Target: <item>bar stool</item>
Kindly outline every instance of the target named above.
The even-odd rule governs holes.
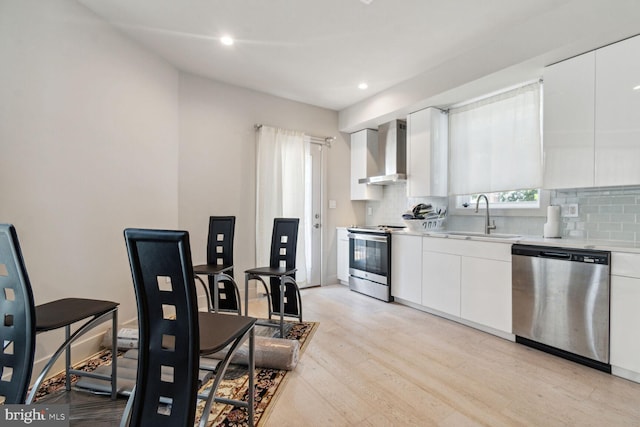
[[[275,218],[273,227],[271,243],[270,260],[269,266],[250,269],[245,271],[245,314],[248,314],[248,287],[250,279],[260,281],[265,289],[268,301],[269,319],[274,315],[279,315],[280,337],[284,337],[284,317],[295,317],[302,323],[302,309],[301,298],[298,286],[295,280],[297,241],[299,218]],[[273,327],[272,323],[259,322],[260,325]],[[270,278],[268,287],[263,277]]]
[[[206,426],[213,401],[247,408],[247,424],[253,427],[254,415],[254,376],[255,365],[254,318],[198,311],[198,307],[188,235],[187,231],[125,229],[125,236],[136,297],[140,338],[136,384],[125,410],[121,426],[151,427],[160,426],[193,426],[197,399],[205,400],[199,427]],[[236,349],[247,340],[249,353],[247,401],[239,401],[214,396]],[[214,382],[208,393],[198,395],[198,371],[200,356],[216,353],[228,346],[229,352],[216,368]],[[162,375],[162,366],[170,367],[172,372],[170,379]],[[160,403],[167,400],[171,402],[169,408],[160,408]]]
[[[112,387],[111,398],[115,399],[117,395],[117,366],[116,357],[113,357],[111,375],[103,375],[72,369],[71,362],[71,344],[79,337],[99,324],[111,318],[113,331],[112,349],[117,349],[117,315],[118,303],[109,301],[79,298],[67,298],[36,306],[34,310],[34,324],[30,326],[32,335],[29,339],[35,340],[35,334],[65,327],[65,340],[51,357],[34,383],[24,403],[31,404],[34,399],[38,389],[61,354],[65,352],[65,368],[66,378],[65,382],[66,390],[71,390],[71,374],[79,376],[86,376],[110,381]],[[4,235],[14,240],[13,247],[14,256],[18,256],[22,265],[22,271],[23,279],[28,281],[18,244],[17,235],[13,226],[8,224],[1,224],[0,229]],[[5,326],[18,320],[17,316],[7,317],[9,307],[3,307]],[[88,320],[72,334],[71,325],[82,320]],[[2,248],[3,258],[6,250],[10,250],[10,245]],[[3,271],[8,269],[5,262],[5,268],[0,271],[0,276],[4,276]],[[31,357],[31,365],[34,357],[25,353],[24,358]],[[3,349],[3,356],[7,354],[7,344]],[[13,290],[11,298],[16,298],[16,294]],[[14,352],[18,340],[16,339],[14,345]],[[29,376],[33,369],[29,368]],[[5,295],[9,292],[5,289]]]
[[[71,388],[71,375],[82,376],[106,380],[111,383],[111,399],[115,400],[117,396],[117,357],[118,303],[110,301],[81,298],[65,298],[36,306],[36,333],[41,333],[65,327],[65,340],[51,357],[34,383],[26,401],[27,405],[32,403],[38,389],[57,360],[64,351],[65,354],[65,387],[68,392]],[[73,369],[71,359],[71,345],[81,336],[98,325],[110,319],[112,323],[112,352],[111,375],[105,375]],[[87,321],[72,333],[70,328],[75,322]]]
[[[239,289],[233,277],[233,251],[235,220],[235,216],[210,216],[207,249],[207,264],[198,265],[193,267],[196,279],[200,282],[205,289],[209,311],[217,312],[222,311],[236,312],[241,315],[241,307]],[[208,290],[204,282],[198,275],[207,275],[209,284]]]
[[[4,404],[24,404],[31,378],[35,351],[35,306],[32,291],[15,229],[12,224],[0,224],[0,311],[2,318],[0,325],[0,339],[3,345],[0,351],[0,398],[4,398]]]

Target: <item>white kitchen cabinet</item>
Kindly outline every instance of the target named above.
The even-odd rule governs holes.
[[[412,303],[420,304],[422,291],[421,287],[422,277],[422,236],[393,234],[391,248],[392,248],[391,271],[391,292],[393,296]]]
[[[634,37],[596,50],[595,111],[595,186],[635,185],[640,183],[640,169],[638,165],[640,155],[640,37]]]
[[[446,113],[436,108],[427,108],[408,115],[407,122],[407,181],[406,185],[407,197],[422,197],[437,196],[446,197],[448,193],[447,183],[448,171],[448,121]]]
[[[594,186],[594,129],[595,121],[594,112],[595,90],[595,52],[590,52],[545,68],[544,73],[544,181],[544,188],[569,188],[590,187]]]
[[[640,383],[640,336],[637,332],[637,327],[640,323],[640,254],[612,253],[611,270],[610,317],[610,363],[613,367],[614,374],[626,377]],[[616,372],[616,368],[621,368],[627,372]]]
[[[375,175],[378,170],[377,160],[378,150],[378,142],[377,131],[369,129],[365,129],[351,134],[351,200],[381,200],[383,193],[382,186],[361,184],[357,180]]]
[[[544,73],[544,188],[573,188],[630,185],[640,185],[640,169],[637,165],[640,154],[640,125],[640,46],[640,35],[547,67]]]
[[[429,308],[458,317],[460,317],[460,289],[461,257],[458,255],[436,252],[424,251],[422,261],[422,305]]]
[[[461,318],[510,334],[512,330],[512,295],[511,262],[481,258],[463,257],[461,269]]]
[[[349,245],[348,232],[346,228],[337,228],[337,280],[345,284],[348,284],[349,276]]]
[[[456,239],[423,237],[422,305],[474,323],[488,331],[497,331],[511,334],[512,303],[511,298],[511,244],[498,242],[473,241]]]

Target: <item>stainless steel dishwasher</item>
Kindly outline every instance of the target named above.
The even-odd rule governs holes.
[[[512,325],[516,341],[610,373],[609,356],[609,311],[610,289],[610,252],[525,245],[512,245]]]

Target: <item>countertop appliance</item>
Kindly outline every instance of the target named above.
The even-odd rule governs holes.
[[[354,226],[348,228],[349,248],[349,288],[354,291],[388,302],[392,301],[391,290],[391,230],[404,228],[399,226],[386,226]]]
[[[534,347],[606,372],[611,372],[609,360],[610,276],[610,252],[525,245],[512,245],[512,313],[513,331],[517,342]]]

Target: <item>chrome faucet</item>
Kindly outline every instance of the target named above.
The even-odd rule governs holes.
[[[490,230],[492,230],[496,229],[495,220],[493,221],[490,220],[489,203],[487,196],[483,194],[482,194],[478,196],[476,203],[475,213],[478,213],[479,209],[479,204],[481,199],[484,198],[484,199],[486,203],[486,211],[485,218],[486,216],[485,227],[485,234],[490,234]]]

